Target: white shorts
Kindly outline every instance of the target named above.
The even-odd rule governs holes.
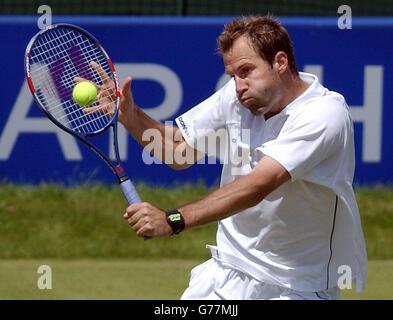
[[[282,287],[261,282],[250,276],[238,270],[232,268],[213,258],[197,266],[191,270],[191,274],[189,286],[182,295],[181,300],[262,300],[337,300],[340,296],[340,291],[338,287],[323,291],[315,292],[301,292]]]

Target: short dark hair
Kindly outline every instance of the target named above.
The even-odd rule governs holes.
[[[290,37],[287,31],[278,20],[270,16],[250,16],[236,19],[225,25],[223,31],[218,39],[218,49],[221,54],[227,53],[232,47],[235,40],[244,35],[248,37],[253,48],[260,56],[272,66],[274,58],[277,52],[282,51],[287,54],[289,66],[292,72],[298,74],[294,53],[293,45]]]

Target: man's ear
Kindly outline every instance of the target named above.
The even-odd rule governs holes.
[[[280,51],[276,53],[274,60],[274,67],[276,71],[280,74],[284,73],[288,68],[288,58],[286,53],[282,51]]]

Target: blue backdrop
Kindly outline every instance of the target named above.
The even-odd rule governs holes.
[[[342,93],[350,106],[355,123],[357,166],[355,176],[356,183],[369,184],[393,182],[393,150],[391,141],[393,129],[389,122],[393,117],[392,103],[393,65],[391,59],[393,32],[393,19],[354,19],[351,29],[342,30],[337,27],[337,18],[310,19],[298,18],[281,18],[293,38],[299,70],[315,72],[328,88]],[[136,102],[159,121],[170,121],[214,92],[223,80],[223,65],[220,57],[216,52],[216,38],[229,18],[142,18],[120,17],[55,17],[53,23],[64,22],[76,24],[94,34],[107,51],[116,65],[121,83],[126,75],[134,76],[133,90]],[[50,125],[33,101],[24,80],[24,51],[29,40],[37,31],[37,17],[0,17],[1,52],[0,67],[1,100],[0,125],[0,180],[33,183],[45,181],[69,183],[88,181],[114,182],[112,174],[91,152],[71,138],[60,133]],[[147,164],[143,161],[142,148],[133,141],[131,137],[120,132],[123,163],[130,176],[135,180],[163,184],[178,182],[203,180],[209,184],[214,184],[220,179],[220,164],[198,165],[184,171],[174,171],[161,164]],[[109,150],[109,139],[101,136],[97,141],[104,150]]]

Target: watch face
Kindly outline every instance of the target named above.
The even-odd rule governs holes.
[[[175,214],[170,214],[168,217],[168,219],[172,222],[176,222],[181,220],[181,216],[180,213],[173,213]]]
[[[184,219],[179,211],[175,210],[171,210],[166,213],[167,215],[167,221],[170,226],[171,226],[173,233],[171,234],[178,234],[184,230],[185,226],[185,224]]]

